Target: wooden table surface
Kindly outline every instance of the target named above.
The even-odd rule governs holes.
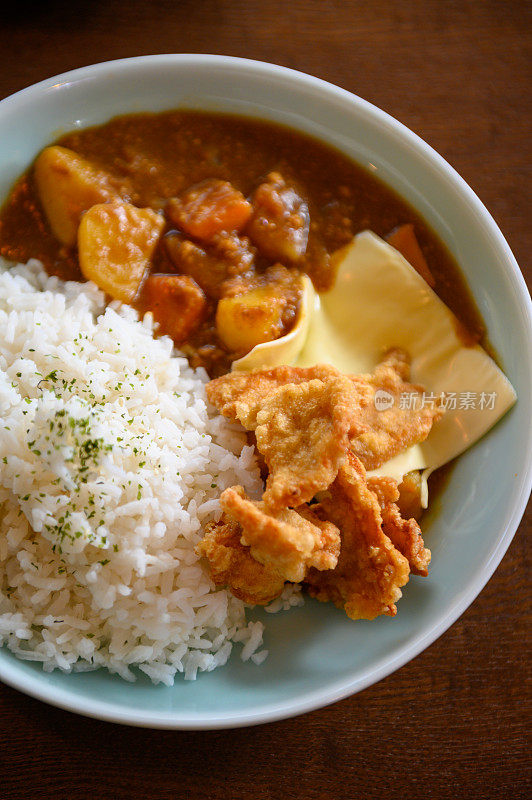
[[[229,732],[166,732],[127,728],[83,718],[47,706],[0,685],[0,800],[46,798],[127,798],[235,800],[347,800],[384,797],[407,798],[531,798],[532,782],[526,712],[530,705],[527,635],[529,551],[525,543],[532,516],[529,510],[496,574],[462,618],[423,654],[388,678],[350,699],[292,720]],[[67,1],[11,3],[0,25],[0,98],[51,75],[89,63],[143,54],[173,52],[209,52],[270,61],[314,74],[366,98],[405,123],[441,153],[472,186],[497,220],[526,276],[530,279],[530,119],[532,5],[524,0],[231,0],[87,0]]]

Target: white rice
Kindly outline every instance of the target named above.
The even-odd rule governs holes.
[[[103,667],[127,680],[135,680],[134,665],[156,683],[172,684],[177,671],[189,680],[226,662],[236,641],[242,643],[242,658],[261,663],[268,651],[261,650],[263,631],[261,622],[246,622],[244,603],[212,584],[194,550],[206,522],[220,515],[219,493],[228,486],[241,483],[252,497],[260,497],[262,486],[253,450],[237,429],[206,406],[204,386],[208,376],[201,370],[192,370],[167,337],[153,338],[150,314],[141,322],[130,307],[104,306],[104,295],[92,284],[66,283],[47,277],[39,261],[9,269],[0,265],[0,640],[20,658],[40,662],[45,670],[83,671]],[[277,603],[276,610],[301,602],[297,590],[289,589]]]

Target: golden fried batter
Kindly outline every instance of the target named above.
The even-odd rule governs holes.
[[[326,380],[330,377],[336,377],[342,375],[337,369],[328,365],[318,365],[308,368],[281,366],[269,369],[257,369],[250,372],[232,372],[210,381],[207,385],[207,396],[210,402],[226,417],[239,422],[250,431],[256,427],[256,416],[266,398],[278,388],[291,384],[297,384],[314,379]]]
[[[321,600],[332,600],[353,619],[372,619],[381,614],[396,615],[396,602],[411,573],[426,575],[430,557],[416,520],[401,517],[398,483],[390,478],[366,479],[366,468],[374,469],[413,444],[424,440],[442,412],[435,404],[400,402],[403,396],[423,395],[423,387],[410,384],[408,356],[396,349],[370,374],[345,376],[328,364],[307,368],[284,367],[225,375],[207,384],[208,399],[224,415],[254,432],[257,449],[269,470],[262,502],[249,501],[240,486],[223,491],[220,500],[224,515],[221,523],[210,528],[198,551],[208,558],[214,582],[227,584],[236,595],[251,602],[264,603],[281,592],[284,581],[306,581],[311,594]],[[415,482],[402,493],[415,499]],[[319,502],[311,507],[306,504],[318,494]]]
[[[370,375],[362,376],[350,376],[358,392],[364,384],[371,386],[372,392],[371,401],[361,406],[358,419],[362,431],[351,438],[351,449],[367,470],[376,469],[394,456],[411,446],[426,439],[434,423],[442,416],[443,411],[436,402],[422,406],[421,399],[424,392],[424,387],[406,382],[409,375],[409,363],[407,355],[402,350],[392,350]],[[390,407],[378,411],[378,391],[386,393],[384,400],[390,402]],[[409,401],[401,398],[409,398],[418,395],[417,407],[408,407]]]
[[[250,553],[250,548],[241,544],[242,527],[237,523],[223,516],[219,522],[209,524],[206,528],[205,536],[196,549],[199,555],[208,559],[210,576],[216,585],[228,586],[235,596],[247,603],[265,605],[282,593],[285,582],[283,577],[271,566],[262,564],[255,560]]]
[[[406,519],[414,518],[418,521],[421,517],[423,512],[422,501],[422,487],[421,472],[418,470],[413,470],[405,475],[398,487],[399,493],[399,498],[397,502],[402,517]]]
[[[381,476],[383,477],[375,477],[367,479],[368,486],[375,495],[379,503],[381,510],[389,504],[397,502],[399,498],[399,490],[397,481],[390,477]]]
[[[396,481],[388,477],[381,477],[368,479],[368,486],[375,494],[381,507],[381,513],[383,521],[383,530],[393,544],[407,559],[413,574],[424,576],[428,576],[428,568],[431,558],[431,553],[429,549],[425,548],[421,530],[415,519],[404,519],[397,504],[400,494]]]
[[[292,384],[279,388],[265,399],[257,416],[257,426],[255,432],[258,450],[263,455],[269,470],[264,499],[272,508],[295,507],[311,500],[317,492],[326,489],[333,481],[346,455],[350,433],[355,429],[355,415],[358,410],[357,396],[348,378],[339,376],[323,382],[317,379],[296,385]]]
[[[444,413],[436,401],[421,403],[425,387],[407,382],[410,371],[408,355],[403,351],[396,349],[390,352],[371,374],[349,376],[354,390],[345,394],[353,404],[349,411],[352,429],[350,434],[351,448],[367,469],[375,469],[410,446],[425,440],[434,424]],[[319,364],[308,368],[284,366],[267,369],[260,369],[247,373],[235,372],[213,380],[207,386],[207,395],[211,403],[225,416],[240,423],[249,430],[255,429],[259,412],[278,390],[317,379],[327,384],[342,377],[341,373],[331,365]],[[391,407],[377,410],[376,403],[377,392],[383,392]],[[417,406],[409,406],[408,398],[417,396]]]
[[[220,503],[225,514],[242,527],[241,543],[250,547],[253,558],[272,569],[287,580],[297,582],[301,581],[310,567],[314,567],[316,571],[332,569],[336,565],[340,548],[340,537],[338,529],[331,522],[323,521],[314,515],[309,507],[303,507],[296,510],[285,508],[278,512],[273,511],[262,501],[257,502],[249,500],[241,487],[234,487],[224,491],[221,496]]]
[[[336,569],[323,572],[310,570],[306,579],[310,594],[322,601],[332,600],[338,607],[343,607],[350,618],[371,620],[381,614],[393,616],[397,613],[395,603],[401,596],[401,587],[407,583],[409,576],[408,560],[397,550],[382,529],[382,519],[379,503],[376,496],[367,485],[365,471],[359,459],[350,453],[347,462],[341,467],[334,483],[321,499],[317,513],[335,523],[341,531],[341,550]]]

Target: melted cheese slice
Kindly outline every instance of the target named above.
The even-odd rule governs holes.
[[[422,385],[437,398],[444,392],[447,404],[446,414],[434,426],[426,441],[409,449],[370,474],[389,475],[400,481],[405,473],[416,468],[425,470],[425,505],[426,501],[426,477],[433,470],[458,456],[486,433],[515,402],[516,394],[510,383],[495,363],[479,345],[466,347],[459,335],[459,322],[455,316],[400,253],[373,233],[367,231],[357,235],[338,255],[338,274],[334,289],[317,299],[306,342],[295,363],[303,367],[322,362],[330,363],[346,373],[370,372],[381,359],[384,352],[391,347],[402,347],[411,355],[411,381]]]

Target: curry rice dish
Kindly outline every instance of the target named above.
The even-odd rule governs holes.
[[[181,111],[120,117],[100,127],[72,133],[41,152],[13,189],[0,215],[0,253],[7,262],[0,273],[0,400],[3,428],[0,432],[0,639],[19,656],[68,671],[104,666],[130,680],[136,664],[154,681],[171,684],[177,671],[189,678],[226,662],[235,641],[243,643],[242,657],[261,661],[262,624],[245,621],[245,604],[262,604],[275,611],[300,603],[300,586],[320,600],[333,602],[354,620],[391,615],[411,574],[427,576],[430,559],[419,524],[424,503],[422,467],[392,477],[387,466],[422,444],[446,414],[444,401],[407,408],[401,397],[421,397],[432,387],[411,381],[409,352],[403,346],[386,348],[370,371],[350,372],[328,363],[288,364],[260,355],[300,326],[309,277],[316,291],[331,296],[349,249],[360,231],[373,230],[400,262],[453,310],[461,348],[478,348],[485,331],[454,262],[434,234],[407,204],[358,165],[324,144],[283,127],[244,118]],[[230,367],[249,353],[262,357],[250,372]],[[384,392],[392,405],[380,414],[377,399]]]

